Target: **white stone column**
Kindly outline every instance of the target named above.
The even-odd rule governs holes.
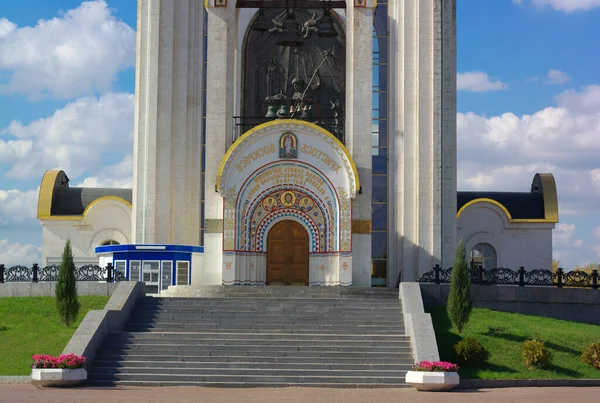
[[[135,243],[166,243],[200,245],[201,152],[203,51],[203,6],[194,0],[139,0],[138,16],[134,146],[133,213],[132,235]]]
[[[389,209],[396,212],[390,215],[390,228],[395,230],[390,233],[390,277],[397,276],[398,271],[402,269],[404,281],[412,281],[438,263],[448,266],[454,251],[456,238],[456,131],[455,0],[401,0],[390,5],[390,39],[391,43],[390,62],[390,167],[390,194]]]
[[[371,137],[372,127],[372,52],[373,8],[369,7],[362,8],[355,7],[348,9],[346,33],[347,45],[347,65],[346,72],[347,76],[346,105],[346,145],[357,167],[362,189],[352,203],[352,211],[353,229],[358,230],[353,232],[352,249],[352,284],[356,286],[371,286],[371,247],[372,189],[371,179],[372,171]]]
[[[204,237],[205,255],[204,261],[205,284],[222,284],[223,224],[223,200],[216,191],[216,179],[219,166],[229,144],[231,145],[232,131],[234,72],[233,66],[235,43],[234,37],[235,31],[235,9],[233,4],[225,8],[208,8],[208,55],[206,99],[206,132],[205,199],[205,233]]]

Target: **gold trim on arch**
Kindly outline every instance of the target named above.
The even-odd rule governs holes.
[[[61,170],[49,170],[44,173],[40,186],[38,197],[37,214],[37,218],[41,218],[45,216],[50,216],[51,214],[52,201],[54,188],[58,176],[61,172]]]
[[[58,215],[54,215],[38,216],[39,219],[48,220],[58,220],[79,221],[84,220],[87,214],[92,207],[98,203],[105,200],[112,200],[119,201],[123,203],[130,208],[132,208],[132,204],[126,200],[120,197],[116,196],[103,196],[96,199],[89,204],[85,209],[82,215],[63,215],[65,216]]]
[[[360,180],[356,166],[350,154],[342,142],[332,134],[318,125],[300,120],[290,119],[277,119],[257,126],[247,131],[232,144],[225,154],[222,160],[217,173],[216,186],[217,193],[221,188],[221,180],[223,171],[227,161],[235,149],[246,139],[257,131],[273,126],[283,124],[294,124],[314,129],[324,134],[334,141],[342,150],[350,162],[355,177],[356,187],[356,191],[358,194],[360,187]]]
[[[558,202],[556,183],[554,178],[552,174],[548,173],[537,173],[536,176],[539,176],[542,184],[542,188],[544,203],[545,219],[551,222],[559,223]]]
[[[507,208],[501,203],[495,200],[488,198],[478,198],[470,201],[464,204],[458,211],[456,215],[457,219],[458,219],[465,209],[474,204],[479,203],[489,203],[494,205],[500,208],[504,212],[508,219],[512,223],[554,223],[558,222],[551,219],[546,218],[542,219],[514,219]]]

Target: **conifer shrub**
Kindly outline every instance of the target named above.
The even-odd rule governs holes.
[[[452,323],[456,328],[460,335],[463,329],[467,324],[469,320],[472,308],[472,302],[470,288],[470,276],[468,268],[464,243],[460,241],[457,248],[454,259],[451,274],[451,278],[447,309],[449,317]]]
[[[80,305],[77,293],[75,273],[75,266],[71,247],[70,240],[67,240],[63,252],[61,264],[60,263],[58,278],[55,290],[56,303],[59,318],[62,324],[69,326],[76,321],[79,313]]]
[[[524,365],[528,368],[532,368],[534,367],[544,369],[550,368],[552,365],[552,356],[550,351],[545,346],[544,342],[534,339],[523,342],[522,349],[522,353],[523,361]]]
[[[586,347],[586,348],[583,352],[580,360],[584,363],[592,366],[598,370],[600,370],[600,343],[593,343]]]
[[[480,365],[486,362],[489,357],[489,352],[476,338],[465,338],[455,345],[454,348],[456,359],[459,363],[474,366]]]

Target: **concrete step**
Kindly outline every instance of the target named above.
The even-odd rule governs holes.
[[[232,363],[251,362],[257,364],[263,363],[272,364],[298,365],[311,364],[322,364],[381,365],[387,364],[394,365],[412,363],[412,356],[408,353],[392,354],[388,356],[379,356],[376,362],[369,358],[346,355],[335,357],[312,356],[307,354],[295,355],[268,356],[262,355],[253,355],[250,359],[248,355],[235,355],[225,353],[221,355],[213,355],[209,356],[205,355],[180,354],[176,356],[172,354],[158,354],[148,355],[147,353],[129,352],[112,353],[108,352],[101,352],[94,361],[94,366],[99,362],[127,363],[132,362],[146,362],[155,365],[162,365],[162,363],[176,360],[181,363],[201,363],[205,364],[212,363]]]
[[[327,333],[309,334],[277,333],[265,333],[247,332],[245,333],[219,332],[115,332],[108,335],[108,340],[122,339],[137,340],[167,340],[175,342],[180,339],[193,340],[215,339],[224,340],[234,339],[247,340],[262,340],[266,338],[273,341],[284,340],[290,341],[301,340],[362,341],[385,342],[389,340],[395,341],[399,338],[402,340],[409,340],[408,336],[401,334],[385,334],[381,335],[369,334],[331,334]]]
[[[368,327],[376,326],[382,328],[403,330],[403,325],[399,320],[389,321],[380,321],[367,318],[361,319],[357,319],[337,320],[332,318],[331,320],[321,319],[317,320],[305,319],[287,319],[260,317],[251,317],[222,320],[216,319],[184,318],[186,317],[173,318],[163,317],[151,319],[135,317],[129,325],[152,324],[166,324],[176,326],[185,326],[189,325],[200,326],[210,326],[235,327],[254,326],[259,327],[263,326],[292,327],[296,326],[300,328],[309,326],[315,328],[323,327],[328,328],[334,327],[339,328]]]
[[[127,351],[134,351],[154,354],[177,353],[184,350],[188,353],[204,353],[209,354],[213,353],[242,354],[246,354],[251,355],[255,353],[263,353],[267,355],[277,355],[291,352],[325,354],[335,353],[348,354],[356,354],[360,353],[369,354],[381,354],[387,352],[391,354],[398,353],[411,353],[411,348],[409,343],[405,343],[398,346],[370,346],[366,347],[354,346],[300,346],[295,344],[289,345],[232,345],[228,344],[214,345],[193,345],[171,344],[140,344],[136,343],[113,346],[109,344],[104,344],[103,350],[106,352]]]
[[[410,340],[406,336],[399,339],[392,339],[385,341],[349,340],[296,340],[281,338],[277,340],[272,340],[271,338],[259,339],[217,339],[213,338],[193,339],[185,339],[179,338],[174,340],[166,338],[152,339],[121,338],[111,338],[103,345],[106,347],[126,347],[132,345],[140,346],[145,345],[159,346],[164,345],[176,345],[184,348],[201,345],[206,346],[288,346],[292,345],[297,346],[337,346],[351,348],[355,347],[366,348],[370,347],[379,348],[410,347]]]
[[[218,368],[220,376],[265,376],[276,377],[280,376],[291,377],[356,377],[360,376],[369,377],[402,377],[406,375],[407,370],[396,370],[392,369],[380,370],[367,370],[365,369],[353,370],[342,369],[344,370],[293,368],[279,368],[275,369],[255,368]],[[106,375],[128,375],[132,374],[155,375],[163,376],[178,375],[182,376],[187,375],[198,376],[202,375],[207,376],[215,374],[215,368],[206,368],[200,366],[196,367],[120,367],[116,368],[96,367],[88,373],[88,377],[93,377],[102,378]]]
[[[257,334],[275,333],[284,334],[337,334],[344,333],[350,335],[370,334],[375,335],[404,335],[404,330],[402,327],[391,329],[376,326],[348,328],[333,327],[329,328],[319,328],[311,326],[307,327],[291,326],[265,326],[261,328],[253,328],[250,326],[238,326],[234,327],[230,326],[210,325],[205,326],[199,325],[182,325],[176,326],[172,324],[148,324],[141,323],[137,324],[126,324],[123,330],[130,332],[147,332],[160,333],[176,331],[196,332],[200,332],[204,333],[212,331],[216,333],[220,333],[226,330],[233,333],[244,333],[249,331],[253,331]]]
[[[408,388],[412,387],[403,381],[399,383],[346,383],[342,384],[338,383],[326,383],[325,381],[313,383],[302,380],[298,382],[259,382],[255,380],[251,382],[241,381],[237,382],[227,381],[212,381],[206,382],[188,379],[181,381],[170,381],[162,380],[140,381],[113,380],[103,379],[93,379],[86,382],[91,386],[115,386],[162,387],[189,386],[222,388],[275,387],[298,387],[331,388]]]
[[[247,361],[233,362],[206,362],[201,360],[195,361],[137,361],[129,360],[125,361],[117,360],[94,360],[94,370],[98,369],[98,372],[112,371],[125,368],[128,370],[135,368],[173,368],[177,369],[188,368],[200,368],[213,370],[226,369],[254,369],[277,370],[289,370],[293,369],[302,370],[327,370],[350,371],[407,371],[411,369],[413,363],[399,364],[395,363],[389,364],[377,364],[339,363],[305,362],[251,362]]]
[[[388,352],[390,351],[374,352],[370,351],[366,352],[346,351],[316,351],[312,350],[296,351],[275,351],[267,349],[257,350],[242,350],[232,351],[219,351],[197,350],[184,353],[187,355],[192,355],[196,357],[254,357],[280,357],[304,358],[306,357],[315,358],[312,362],[328,360],[335,358],[362,359],[369,359],[373,362],[379,362],[384,359],[406,360],[409,356],[411,352],[410,350],[404,351]],[[180,357],[176,351],[168,350],[142,350],[134,349],[128,350],[118,349],[107,349],[99,356],[100,358],[109,357],[112,359],[117,356],[122,357],[142,355],[149,356],[170,356],[171,360],[175,356]]]
[[[139,382],[143,381],[162,382],[168,381],[175,382],[221,382],[234,383],[243,382],[251,384],[262,383],[280,384],[293,383],[301,384],[301,383],[358,384],[396,384],[404,382],[404,374],[397,373],[396,376],[365,376],[357,374],[356,376],[306,376],[290,375],[288,376],[280,374],[276,375],[253,375],[245,374],[241,375],[221,374],[147,374],[141,373],[119,374],[96,374],[92,373],[88,375],[88,382],[92,382],[97,380],[108,381],[134,381]]]

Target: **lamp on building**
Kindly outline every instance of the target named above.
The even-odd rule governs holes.
[[[299,32],[298,27],[298,22],[295,18],[293,12],[293,8],[291,11],[288,6],[287,15],[285,19],[282,24],[282,31],[277,42],[277,45],[282,46],[300,46],[304,44],[304,42]]]
[[[331,0],[329,0],[329,6],[324,8],[324,14],[319,23],[317,32],[319,37],[330,38],[339,36],[334,26],[334,22],[331,13]]]
[[[263,0],[259,0],[259,13],[253,27],[255,31],[264,32],[268,31],[269,29],[269,25],[264,15]]]

